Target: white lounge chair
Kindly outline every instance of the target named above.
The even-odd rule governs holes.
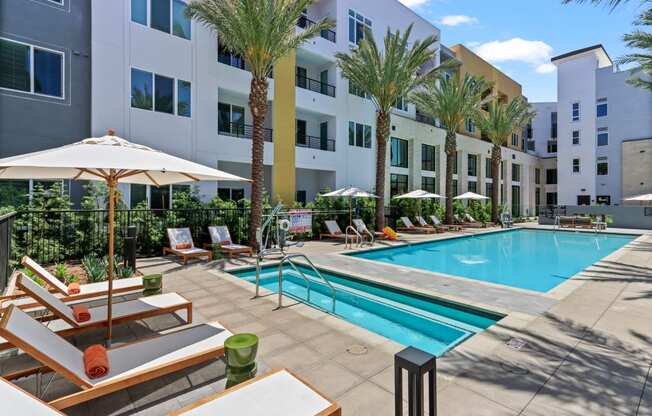
[[[320,241],[323,237],[330,238],[341,238],[343,239],[347,237],[341,230],[339,226],[336,221],[332,220],[325,220],[324,223],[329,233],[320,233]]]
[[[21,264],[46,282],[52,293],[64,302],[73,302],[85,300],[106,298],[108,291],[108,282],[105,281],[80,285],[80,292],[76,294],[68,294],[68,287],[39,264],[29,257],[26,256],[21,259]],[[23,293],[13,293],[9,290],[4,292],[7,294],[0,299],[0,311],[3,310],[11,304],[15,304],[22,309],[28,309],[32,312],[36,312],[41,309],[38,303]],[[143,282],[141,277],[131,277],[133,278],[115,279],[113,282],[113,290],[114,296],[120,296],[142,292],[143,286]]]
[[[48,309],[57,319],[51,320],[48,324],[51,329],[61,336],[66,336],[94,328],[107,326],[107,309],[106,305],[89,308],[91,319],[81,323],[76,321],[71,308],[55,296],[29,278],[21,274],[17,280],[17,286]],[[192,322],[192,303],[177,293],[167,293],[113,304],[112,315],[112,323],[116,324],[185,310],[187,323]],[[11,344],[0,338],[0,350],[10,348]]]
[[[49,404],[59,410],[156,378],[160,377],[223,355],[224,351],[224,341],[233,334],[217,322],[189,326],[166,332],[160,336],[127,344],[108,350],[109,370],[105,376],[93,380],[85,374],[82,351],[18,308],[11,306],[0,321],[0,334],[44,366],[4,376],[9,380],[42,371],[54,371],[72,383],[80,387],[81,391],[53,400]]]
[[[188,259],[193,258],[206,257],[208,261],[212,261],[212,251],[206,250],[195,246],[189,228],[168,228],[167,231],[170,247],[163,247],[163,255],[170,253],[182,258],[183,264],[187,263]]]
[[[436,215],[431,215],[430,217],[434,227],[442,231],[461,231],[462,227],[458,225],[445,225],[441,223],[441,222]]]
[[[227,253],[231,257],[236,254],[247,254],[251,257],[253,254],[253,248],[249,246],[234,244],[227,226],[209,226],[208,228],[211,239],[211,243],[206,243],[204,246],[205,249],[211,249],[213,244],[214,245],[220,244],[220,251]]]
[[[417,233],[421,233],[430,234],[438,232],[432,227],[416,227],[411,221],[408,217],[401,217],[400,219],[404,226],[402,227],[397,227],[398,232],[399,231]]]
[[[172,413],[170,416],[197,416],[230,415],[253,416],[261,415],[270,416],[341,416],[341,407],[327,398],[286,369],[280,369],[247,381],[232,388],[200,400]]]
[[[39,416],[66,416],[53,407],[37,398],[29,393],[3,378],[0,378],[0,401],[2,404],[4,414],[20,416],[20,415]]]

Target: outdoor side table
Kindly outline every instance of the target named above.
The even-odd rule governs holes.
[[[435,399],[436,389],[436,357],[433,355],[413,347],[408,347],[395,355],[395,416],[402,416],[403,412],[402,385],[402,371],[407,369],[408,375],[408,416],[424,416],[424,403],[423,399],[424,391],[423,380],[425,374],[428,374],[429,390],[428,400],[429,408],[429,415],[436,416],[437,412]]]
[[[226,339],[224,345],[225,349],[225,353],[227,384],[227,388],[231,387],[249,379],[253,378],[257,371],[256,358],[258,348],[259,340],[256,334],[244,333],[233,335]]]

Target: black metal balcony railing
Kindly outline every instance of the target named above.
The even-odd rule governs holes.
[[[336,32],[329,29],[323,29],[320,33],[321,37],[331,42],[336,43]],[[305,16],[301,16],[297,22],[297,26],[304,29],[315,25],[316,23]]]
[[[435,119],[431,117],[417,112],[416,115],[416,121],[434,126],[437,126],[436,121]]]
[[[333,97],[335,97],[335,86],[316,80],[301,76],[297,75],[296,78],[296,86],[305,89],[315,92]]]
[[[300,147],[304,147],[314,149],[335,152],[335,140],[326,138],[323,138],[306,135],[300,135],[298,134],[296,138],[296,145]]]
[[[238,68],[244,70],[248,70],[247,66],[243,58],[237,55],[232,54],[228,52],[219,51],[218,56],[218,62],[227,65]]]
[[[253,126],[251,125],[240,123],[220,123],[218,129],[218,134],[234,137],[241,138],[252,139],[253,133]],[[264,141],[268,142],[272,142],[273,134],[273,130],[268,128],[264,128],[263,131],[264,137]]]

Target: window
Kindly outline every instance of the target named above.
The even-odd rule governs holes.
[[[556,139],[557,137],[557,133],[558,123],[557,121],[558,117],[557,112],[551,112],[551,138]]]
[[[550,193],[546,193],[546,204],[556,206],[557,204],[557,193],[555,192],[548,192]]]
[[[174,102],[174,79],[156,74],[154,88],[155,92],[154,97],[155,97],[154,110],[158,112],[162,112],[172,114],[174,113],[173,100]]]
[[[549,140],[547,144],[547,152],[550,153],[557,153],[557,140]]]
[[[485,161],[485,174],[486,178],[491,179],[493,178],[492,165],[492,159],[488,158],[486,158]]]
[[[452,190],[453,195],[457,196],[458,194],[458,182],[455,178],[452,182]]]
[[[579,121],[580,119],[580,103],[577,102],[572,104],[572,121]]]
[[[244,198],[245,192],[244,194],[244,189],[240,188],[218,188],[218,196],[221,200],[225,201],[230,200],[235,201],[239,201]]]
[[[466,131],[470,133],[474,133],[476,128],[475,125],[475,124],[472,119],[468,118],[467,118],[465,122],[465,127]]]
[[[152,110],[153,106],[152,92],[153,90],[153,82],[152,73],[132,68],[131,71],[131,106],[134,108],[138,108],[148,110]]]
[[[390,151],[391,155],[391,166],[395,167],[408,168],[408,142],[409,141],[393,137],[391,139],[391,147]]]
[[[177,80],[177,114],[180,116],[191,117],[191,83],[183,80]]]
[[[30,180],[0,180],[0,203],[4,206],[11,206],[16,207],[24,205],[29,202],[30,186]]]
[[[608,114],[608,105],[607,98],[601,98],[597,100],[596,110],[597,114],[597,117],[606,117]]]
[[[580,143],[580,131],[578,130],[573,130],[572,133],[572,144],[575,145],[579,145]]]
[[[349,93],[365,99],[369,99],[369,95],[354,83],[351,81],[349,81]]]
[[[535,214],[538,215],[539,215],[539,207],[541,204],[541,188],[538,188],[538,186],[535,190]]]
[[[596,198],[596,203],[599,205],[610,205],[610,201],[611,199],[610,195],[598,195]]]
[[[296,192],[296,196],[295,200],[301,204],[303,206],[305,206],[307,202],[307,192],[304,190],[297,190]]]
[[[477,182],[475,181],[469,181],[467,185],[468,191],[470,192],[477,193]]]
[[[519,138],[518,134],[514,133],[512,133],[511,138],[511,142],[513,147],[518,147],[519,145]]]
[[[147,26],[148,23],[147,18],[147,0],[131,0],[131,21]]]
[[[557,183],[557,169],[546,169],[546,184],[551,185],[556,185]]]
[[[367,29],[371,30],[372,22],[360,14],[352,10],[349,10],[349,42],[353,43],[358,44],[364,39],[365,31]]]
[[[185,16],[186,4],[179,0],[173,0],[173,21],[172,26],[173,34],[179,37],[190,40],[191,38],[191,23],[189,19]]]
[[[520,176],[521,170],[521,166],[516,164],[512,164],[512,181],[516,182],[520,182],[521,178]]]
[[[514,185],[512,187],[512,215],[516,217],[520,216],[521,214],[520,210],[521,206],[520,198],[521,198],[520,186]]]
[[[477,175],[477,170],[478,172],[477,165],[478,157],[477,155],[469,154],[468,157],[468,168],[467,170],[468,176],[476,177]]]
[[[528,140],[527,145],[528,145],[527,150],[530,151],[535,151],[536,149],[536,144],[535,140]]]
[[[599,157],[597,160],[597,164],[596,168],[598,177],[599,176],[604,176],[608,175],[608,161],[607,157]]]
[[[407,112],[408,111],[408,107],[407,100],[404,98],[406,97],[400,97],[394,102],[393,107],[399,110]]]
[[[597,140],[597,146],[607,146],[609,143],[609,136],[608,129],[606,128],[600,128],[598,129]]]
[[[134,208],[141,203],[147,200],[147,185],[135,184],[130,184],[130,208]]]
[[[160,186],[162,187],[150,186],[150,209],[170,209],[170,186]]]
[[[307,143],[307,124],[305,120],[296,119],[296,143],[302,145],[306,145]]]
[[[227,135],[244,136],[245,124],[245,111],[244,107],[225,103],[218,103],[218,132]]]
[[[580,173],[580,159],[578,158],[576,158],[572,160],[572,173]]]
[[[422,144],[422,165],[421,169],[427,171],[432,171],[432,172],[436,171],[436,148],[433,146],[425,144]]]
[[[371,126],[349,121],[349,145],[354,146],[366,148],[371,148],[371,139],[372,133]]]
[[[434,193],[436,192],[436,179],[433,177],[424,177],[426,176],[422,177],[422,184],[421,189],[427,192]]]
[[[0,39],[0,88],[4,88],[58,98],[64,98],[63,88],[64,84],[64,57],[63,53],[5,39]]]
[[[408,187],[408,175],[392,174],[390,176],[390,196],[393,197],[397,195],[401,195],[407,193]]]
[[[151,27],[158,30],[168,33],[170,33],[170,19],[171,15],[170,6],[170,0],[150,0],[150,17]]]
[[[591,200],[590,199],[590,195],[578,195],[577,198],[577,204],[578,206],[585,205],[587,206],[590,205]]]
[[[539,168],[535,168],[535,184],[538,185],[541,183],[541,177],[540,179],[541,174],[541,170]]]

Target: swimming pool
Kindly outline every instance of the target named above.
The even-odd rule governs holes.
[[[350,255],[360,258],[410,267],[540,292],[547,292],[587,267],[627,244],[637,237],[624,235],[553,231],[526,229],[513,229],[513,230],[482,234],[363,252]]]
[[[323,276],[331,282],[336,292],[335,315],[355,324],[406,346],[413,346],[438,356],[472,336],[497,322],[502,316],[435,299],[364,281],[347,276],[320,270]],[[312,270],[298,265],[298,268],[311,279],[311,290],[310,305],[328,312],[332,311],[332,299],[330,289],[324,284],[320,282]],[[305,302],[307,298],[306,282],[288,266],[284,269],[283,294]],[[261,269],[261,286],[273,292],[278,292],[278,267],[268,266]],[[240,278],[255,284],[255,268],[231,273]]]

